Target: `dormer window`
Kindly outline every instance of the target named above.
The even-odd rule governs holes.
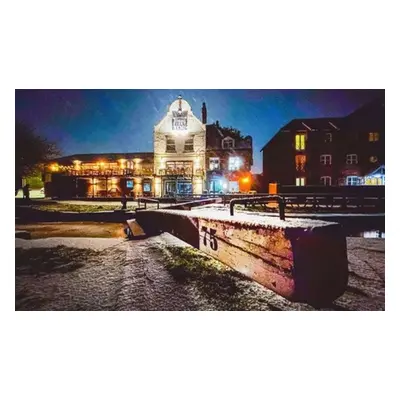
[[[229,149],[234,148],[235,142],[234,144],[234,139],[230,138],[231,137],[227,137],[222,140],[222,148],[225,149]]]

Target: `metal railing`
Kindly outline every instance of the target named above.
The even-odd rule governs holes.
[[[157,209],[161,208],[160,207],[160,201],[158,199],[148,198],[137,198],[138,204],[139,209],[141,206],[141,201],[144,205],[144,208],[147,209],[147,203],[156,203],[157,205]]]
[[[243,204],[247,207],[247,204],[263,204],[273,202],[278,202],[279,208],[279,216],[281,220],[285,220],[285,203],[284,199],[280,196],[274,195],[258,197],[248,197],[237,199],[232,199],[229,204],[230,206],[230,215],[233,216],[234,214],[234,206],[237,204]]]

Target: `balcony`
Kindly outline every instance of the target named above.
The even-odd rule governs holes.
[[[171,169],[173,168],[168,168],[166,169],[160,169],[159,171],[159,175],[164,176],[176,176],[191,177],[195,175],[196,176],[201,176],[205,173],[203,169],[195,169],[194,172],[192,168],[179,168]]]
[[[141,168],[139,169],[103,169],[105,170],[97,169],[83,169],[77,170],[73,169],[69,169],[65,171],[67,175],[72,176],[105,176],[103,177],[110,176],[121,176],[119,177],[128,176],[148,176],[153,174],[153,168]]]

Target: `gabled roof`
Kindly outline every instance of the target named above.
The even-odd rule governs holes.
[[[279,130],[277,134],[276,134],[265,144],[261,150],[262,151],[279,132],[286,131],[335,131],[340,130],[343,124],[344,118],[342,117],[326,117],[322,118],[313,118],[293,119]]]
[[[381,175],[385,175],[385,165],[381,165],[381,166],[371,172],[366,175],[366,176]]]
[[[75,154],[67,156],[57,158],[52,160],[52,162],[56,162],[60,164],[71,164],[74,160],[78,160],[82,162],[95,162],[100,160],[109,161],[117,161],[120,159],[127,159],[127,160],[136,158],[147,159],[153,159],[155,153],[149,152],[137,152],[133,153],[99,153],[79,154]]]

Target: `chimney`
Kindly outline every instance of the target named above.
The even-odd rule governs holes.
[[[203,102],[202,107],[202,122],[203,124],[207,124],[207,110],[205,102]]]

